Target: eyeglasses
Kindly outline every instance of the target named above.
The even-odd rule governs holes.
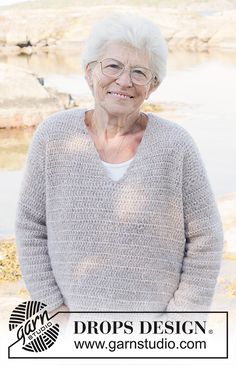
[[[150,70],[149,69],[144,67],[134,66],[129,68],[119,61],[114,59],[108,58],[107,58],[100,61],[93,61],[100,63],[101,67],[101,72],[106,76],[113,78],[118,78],[124,71],[127,67],[130,71],[129,73],[131,81],[136,84],[142,86],[146,85],[152,80],[154,80],[154,82],[158,83],[158,79],[156,75]]]

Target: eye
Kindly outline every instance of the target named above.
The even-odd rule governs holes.
[[[109,68],[117,70],[117,69],[121,69],[121,66],[117,64],[113,63],[106,65],[105,68]]]
[[[106,59],[101,62],[102,68],[102,72],[107,76],[112,76],[112,77],[116,76],[120,74],[123,68],[123,65],[119,62],[113,59]]]
[[[141,76],[146,78],[147,76],[145,71],[141,69],[140,69],[136,68],[138,69],[133,69],[133,74],[137,76]]]

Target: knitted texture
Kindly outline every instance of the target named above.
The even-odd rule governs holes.
[[[70,310],[163,311],[209,310],[221,261],[223,238],[222,226],[212,191],[198,150],[190,135],[181,127],[173,122],[162,119],[148,112],[148,124],[136,154],[124,176],[118,182],[109,178],[84,123],[86,109],[74,109],[57,113],[47,119],[38,127],[31,144],[17,209],[16,226],[16,237],[19,259],[25,283],[33,299],[47,304],[50,311],[65,303]]]

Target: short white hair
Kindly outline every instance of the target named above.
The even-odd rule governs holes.
[[[133,14],[134,13],[115,13],[97,22],[92,29],[84,50],[82,57],[82,63],[84,71],[86,67],[90,62],[100,59],[108,43],[113,42],[124,43],[132,47],[143,51],[148,55],[151,69],[157,77],[159,83],[161,83],[166,74],[167,55],[168,53],[166,43],[157,25],[154,24],[147,19]]]

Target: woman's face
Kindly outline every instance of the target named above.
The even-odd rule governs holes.
[[[137,85],[131,81],[129,68],[125,69],[123,73],[118,77],[116,78],[104,75],[101,70],[101,64],[98,63],[94,66],[88,65],[86,71],[86,78],[90,87],[92,88],[95,101],[95,108],[99,106],[104,109],[109,113],[115,115],[128,115],[134,113],[139,110],[144,101],[156,87],[150,82],[146,85]],[[143,52],[127,46],[117,43],[113,43],[106,47],[101,59],[111,58],[120,61],[127,67],[138,66],[150,69],[148,58]]]

